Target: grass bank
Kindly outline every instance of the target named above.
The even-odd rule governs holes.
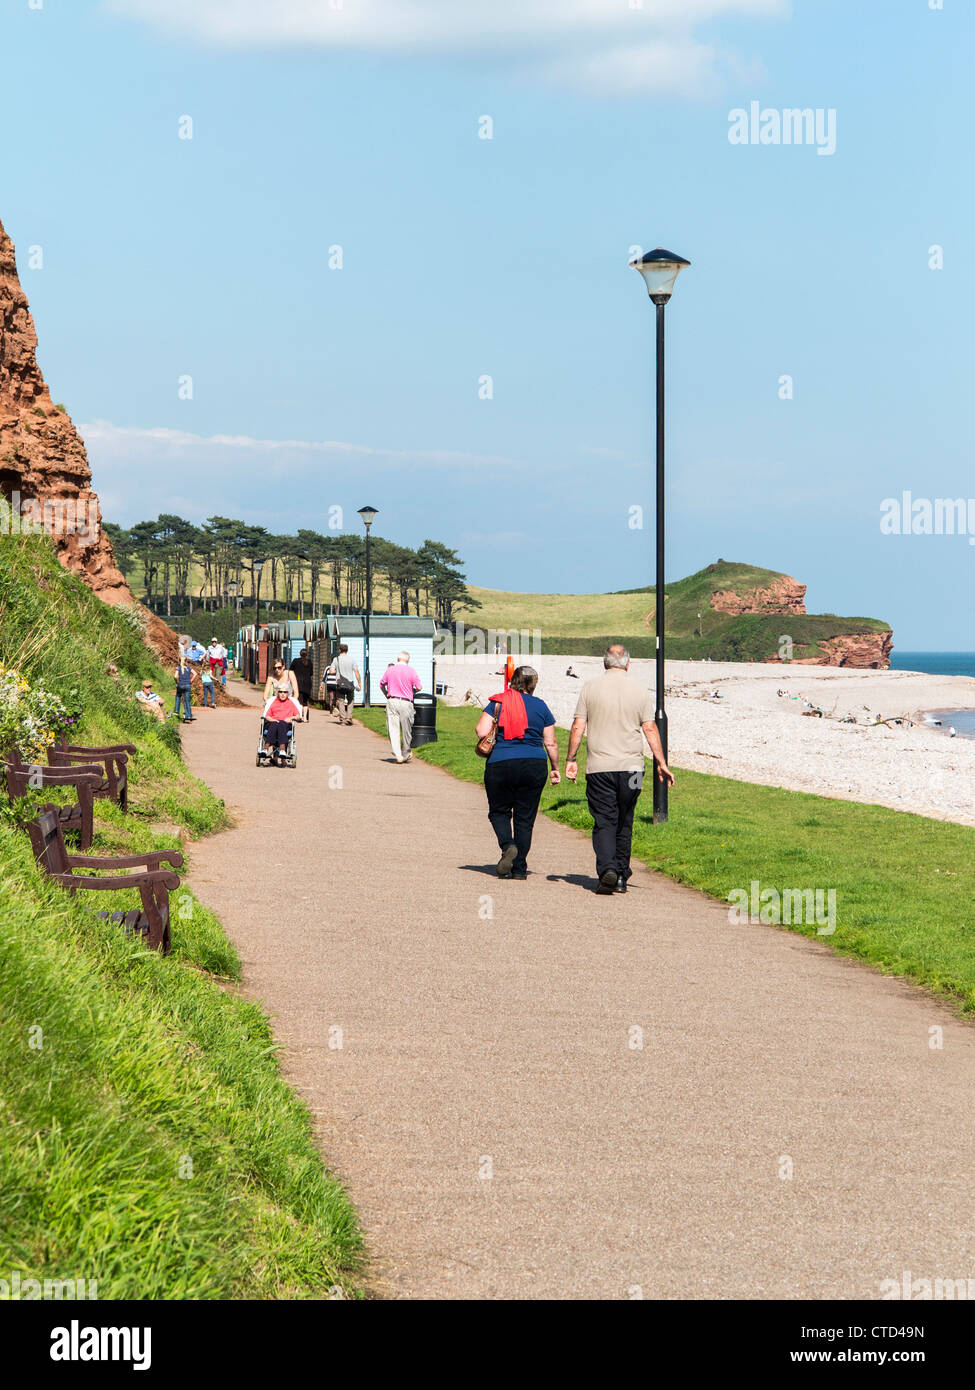
[[[966,1011],[975,1011],[975,830],[883,808],[751,784],[677,768],[677,784],[671,793],[671,818],[665,826],[652,826],[649,777],[637,811],[634,833],[634,855],[674,879],[723,900],[758,881],[762,889],[836,889],[836,931],[820,938],[836,950],[959,999]],[[417,750],[416,756],[471,782],[482,783],[484,763],[474,754],[474,709],[438,707],[438,743]],[[553,819],[588,832],[592,829],[584,791],[584,742],[577,787],[567,782],[543,792],[542,810]],[[385,729],[382,710],[358,711],[358,715],[370,728]],[[594,873],[591,850],[581,843],[578,863]],[[485,863],[493,858],[493,843],[485,817]],[[818,931],[814,925],[789,928],[811,936]],[[564,765],[566,732],[558,731]]]
[[[315,1298],[358,1293],[360,1233],[349,1199],[321,1163],[309,1114],[281,1077],[267,1017],[239,994],[240,963],[217,918],[182,889],[172,893],[174,955],[165,960],[91,915],[90,908],[108,906],[109,896],[81,891],[74,900],[40,874],[8,804],[0,807],[0,1277],[96,1280],[99,1298],[182,1299]],[[169,847],[227,823],[224,804],[188,773],[181,759],[177,726],[160,726],[139,711],[131,696],[142,677],[165,678],[140,638],[138,623],[102,604],[61,568],[43,537],[0,540],[0,661],[83,706],[83,718],[73,738],[80,742],[132,742],[140,750],[130,764],[132,813],[97,802],[94,854],[122,854]],[[133,894],[112,894],[111,907],[137,904]]]

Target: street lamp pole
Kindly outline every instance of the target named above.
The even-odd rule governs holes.
[[[691,263],[660,247],[629,263],[643,276],[656,311],[656,566],[655,584],[656,686],[655,721],[665,762],[668,757],[668,732],[665,702],[665,311],[679,272]],[[655,757],[653,768],[653,824],[659,824],[668,821],[668,785],[659,775],[659,766]]]
[[[656,574],[655,578],[656,594],[655,634],[656,638],[656,696],[655,719],[665,762],[668,757],[668,725],[665,707],[665,413],[665,302],[656,300]],[[667,822],[668,817],[668,785],[658,777],[657,765],[654,759],[653,776],[653,823]]]
[[[263,566],[263,561],[257,560],[252,563],[256,581],[256,611],[255,640],[259,640],[260,614],[260,588],[261,574]]]
[[[371,526],[378,512],[375,508],[366,506],[357,510],[365,526],[366,606],[364,629],[364,707],[371,708],[370,642],[370,619],[372,603],[372,591],[370,537]]]

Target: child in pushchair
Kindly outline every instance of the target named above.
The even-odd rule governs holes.
[[[266,703],[262,715],[262,721],[256,763],[258,767],[271,765],[296,767],[297,757],[295,737],[295,722],[302,720],[302,709],[289,692],[277,688]]]

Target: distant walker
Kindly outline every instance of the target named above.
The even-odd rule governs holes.
[[[417,671],[410,665],[410,654],[406,650],[398,654],[397,662],[389,666],[380,680],[380,687],[386,697],[386,711],[387,729],[393,755],[398,765],[412,760],[412,740],[415,711],[414,696],[422,687]]]

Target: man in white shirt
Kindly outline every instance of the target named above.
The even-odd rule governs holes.
[[[214,637],[211,641],[206,653],[213,668],[219,671],[222,687],[226,687],[227,655],[227,648]]]

